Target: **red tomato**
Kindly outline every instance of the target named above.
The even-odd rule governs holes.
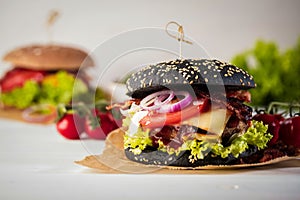
[[[41,71],[37,71],[26,69],[16,68],[6,73],[5,76],[1,79],[0,84],[2,92],[8,92],[18,87],[22,87],[26,81],[31,80],[38,82],[41,82],[43,79],[45,75],[45,72]]]
[[[97,139],[105,139],[108,134],[119,127],[113,117],[110,112],[105,112],[93,111],[93,114],[95,118],[91,119],[88,117],[86,118],[85,125],[85,131],[90,138]]]
[[[265,114],[258,114],[253,117],[253,119],[257,121],[261,121],[265,124],[268,125],[268,132],[273,135],[273,138],[269,141],[268,145],[272,145],[276,143],[279,137],[279,132],[280,124],[284,119],[281,115],[277,114],[273,115],[271,114],[267,114],[263,113]]]
[[[80,134],[84,132],[84,119],[79,117],[80,116],[76,114],[72,114],[66,113],[56,124],[56,128],[59,133],[63,136],[68,139],[80,139]]]
[[[298,117],[294,117],[286,119],[282,122],[279,131],[279,137],[285,144],[292,145],[296,147],[300,147],[300,116],[296,116]]]
[[[144,118],[140,120],[140,123],[143,128],[155,128],[162,127],[166,125],[176,124],[181,122],[182,121],[192,117],[204,111],[202,110],[206,108],[205,103],[202,105],[195,106],[193,105],[188,107],[182,110],[177,112],[167,113],[162,113],[164,114],[157,113],[145,116]]]

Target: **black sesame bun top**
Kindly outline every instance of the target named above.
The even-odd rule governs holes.
[[[177,85],[190,85],[194,87],[209,86],[225,86],[226,89],[235,90],[245,90],[256,87],[253,77],[243,70],[231,64],[230,64],[216,60],[202,59],[197,60],[189,59],[178,59],[172,61],[159,63],[154,65],[150,65],[131,75],[131,76],[126,83],[128,91],[128,95],[134,98],[140,97],[162,88]]]

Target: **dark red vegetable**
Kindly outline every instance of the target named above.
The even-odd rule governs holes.
[[[78,114],[74,113],[66,113],[56,124],[56,128],[59,133],[63,136],[68,139],[80,139],[80,135],[84,132],[84,118],[81,118]]]
[[[85,131],[90,138],[97,139],[105,139],[108,134],[119,127],[117,123],[110,112],[102,112],[95,110],[92,112],[93,117],[90,116],[86,117],[85,126]]]
[[[300,147],[300,116],[295,116],[297,117],[293,117],[285,119],[281,124],[279,132],[279,137],[285,144],[292,145],[296,147]]]

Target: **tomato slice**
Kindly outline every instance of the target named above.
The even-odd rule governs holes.
[[[4,92],[8,92],[14,89],[15,88],[22,87],[27,80],[32,80],[37,82],[41,82],[43,80],[45,73],[46,72],[41,71],[37,71],[19,68],[16,68],[6,73],[4,77],[0,80],[1,91]]]
[[[155,128],[162,127],[166,125],[177,124],[198,114],[207,110],[208,103],[207,99],[203,104],[199,105],[192,105],[180,111],[169,113],[157,113],[145,116],[145,117],[140,120],[140,125],[144,128]]]

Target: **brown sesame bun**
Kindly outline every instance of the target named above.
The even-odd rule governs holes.
[[[61,69],[70,70],[76,70],[81,67],[85,67],[94,66],[94,63],[91,57],[84,51],[73,47],[54,44],[40,45],[34,45],[18,48],[7,53],[3,58],[3,60],[11,63],[15,66],[35,70],[57,70]]]

